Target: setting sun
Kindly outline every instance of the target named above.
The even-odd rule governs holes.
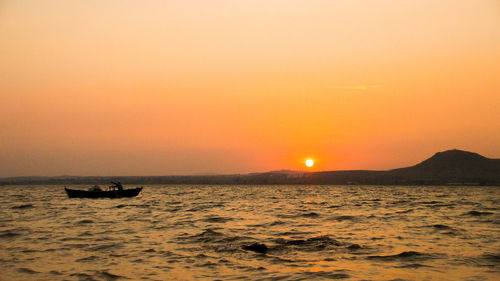
[[[305,165],[308,167],[312,167],[314,165],[314,161],[312,159],[308,159],[305,161]]]

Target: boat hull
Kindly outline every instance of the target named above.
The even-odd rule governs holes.
[[[138,195],[141,191],[142,187],[131,189],[118,190],[104,191],[93,191],[77,190],[65,188],[65,190],[69,198],[119,198],[134,197]]]

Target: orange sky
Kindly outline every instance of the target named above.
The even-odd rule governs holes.
[[[280,169],[305,169],[303,162],[308,156],[316,160],[315,170],[356,169],[386,169],[415,164],[438,151],[455,148],[473,151],[489,157],[500,158],[500,3],[496,0],[467,1],[435,0],[237,1],[12,1],[0,2],[0,176],[39,175],[153,175],[250,172]]]

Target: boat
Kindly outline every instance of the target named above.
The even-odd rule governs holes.
[[[142,191],[143,187],[139,187],[131,189],[115,188],[110,187],[111,190],[102,190],[99,188],[92,188],[89,190],[80,190],[70,189],[65,187],[65,190],[69,198],[117,198],[134,197],[138,195]]]

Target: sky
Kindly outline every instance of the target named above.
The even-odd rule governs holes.
[[[247,173],[284,169],[319,171],[327,170],[366,169],[381,170],[413,165],[440,151],[454,148],[476,152],[491,158],[500,158],[500,2],[496,0],[373,0],[297,1],[293,0],[239,1],[107,1],[2,0],[0,4],[0,177],[75,175],[158,175]],[[304,161],[309,158],[316,160],[313,168],[305,168]]]

